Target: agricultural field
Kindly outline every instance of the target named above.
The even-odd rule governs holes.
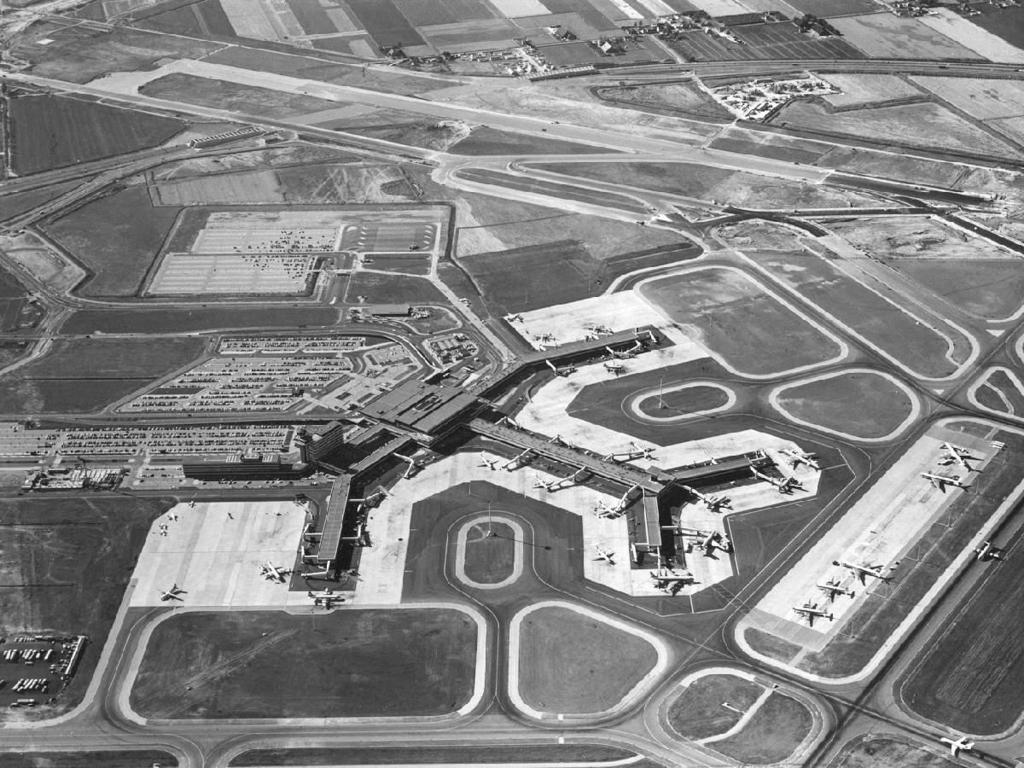
[[[920,375],[934,377],[947,376],[956,370],[958,364],[949,357],[948,341],[895,304],[833,266],[830,261],[809,253],[766,252],[744,251],[747,255],[771,271],[775,277],[798,292],[802,296],[860,334],[870,342]],[[963,340],[952,330],[954,342]]]
[[[340,102],[298,94],[289,94],[283,91],[179,73],[172,73],[148,82],[139,88],[139,94],[169,101],[176,101],[235,112],[277,119],[283,119],[302,114],[341,107]]]
[[[910,743],[894,736],[867,735],[855,739],[847,743],[839,754],[828,764],[827,768],[955,768],[963,763],[938,753],[931,748]]]
[[[492,521],[479,523],[471,527],[467,533],[464,565],[466,577],[478,584],[496,584],[513,575],[515,547],[515,530],[504,522]]]
[[[447,714],[466,704],[473,692],[477,633],[476,623],[463,612],[434,608],[384,610],[350,609],[323,614],[296,615],[283,612],[259,611],[179,614],[157,626],[149,641],[131,693],[131,707],[143,717],[164,719],[213,718],[418,716]],[[291,663],[281,664],[281,653],[288,653]],[[272,697],[259,695],[274,690]]]
[[[823,363],[840,353],[838,344],[745,274],[733,269],[705,268],[682,274],[643,282],[638,289],[643,297],[657,307],[671,320],[679,324],[701,344],[721,357],[734,369],[751,375],[771,375],[801,367]]]
[[[491,743],[484,747],[363,747],[260,749],[243,752],[228,764],[233,768],[263,768],[267,766],[353,765],[442,764],[485,764],[583,762],[598,762],[621,760],[631,758],[633,753],[613,747],[580,744],[550,745],[519,744],[512,746]]]
[[[1024,674],[1024,638],[1015,628],[1018,617],[1008,606],[1019,605],[1024,598],[1024,569],[1009,567],[997,562],[990,566],[984,578],[964,599],[898,689],[903,702],[921,716],[962,732],[983,735],[997,734],[1012,727],[1024,710],[1024,700],[1018,682]],[[1005,544],[1009,557],[1019,554],[1024,537],[1019,533]]]
[[[711,744],[712,748],[746,765],[765,765],[778,763],[791,755],[812,729],[812,715],[805,706],[794,698],[778,693],[772,693],[755,712],[750,720],[739,733]]]
[[[737,43],[696,30],[683,32],[666,44],[690,61],[733,61],[792,59],[857,59],[865,57],[859,50],[841,37],[820,37],[801,34],[791,22],[774,22],[733,27],[730,31],[742,42]],[[746,12],[741,5],[737,9],[711,15],[723,15]]]
[[[147,536],[152,521],[173,504],[173,500],[105,495],[83,495],[69,498],[12,498],[0,500],[0,576],[5,586],[0,592],[0,622],[3,634],[48,631],[58,634],[84,634],[89,637],[80,669],[55,706],[61,710],[69,709],[82,699],[119,606],[134,563]],[[38,707],[33,711],[52,716],[56,711],[51,707]]]
[[[89,271],[90,277],[76,290],[85,296],[130,296],[136,294],[161,245],[171,229],[180,209],[175,207],[153,207],[145,186],[132,186],[84,205],[43,228],[46,234]]]
[[[878,11],[878,5],[872,0],[786,0],[786,4],[806,14],[811,14],[823,18],[862,13],[872,13]]]
[[[980,120],[1024,116],[1024,83],[1014,80],[980,79],[969,79],[944,77],[914,76],[912,80],[941,99],[966,112]]]
[[[5,768],[137,768],[141,765],[157,764],[167,768],[173,768],[179,765],[176,757],[168,752],[141,749],[143,750],[76,752],[34,752],[0,753]]]
[[[563,163],[531,163],[531,167],[585,179],[667,193],[723,205],[760,209],[837,208],[853,205],[876,205],[876,201],[860,194],[743,172],[687,163],[609,162],[569,162]]]
[[[888,106],[859,110],[848,110],[832,113],[820,103],[794,100],[769,121],[773,125],[809,132],[858,138],[884,145],[902,145],[938,151],[946,150],[971,155],[986,155],[1000,158],[1013,157],[1020,158],[1020,153],[1004,141],[937,104],[925,103]]]
[[[69,339],[56,341],[45,356],[0,378],[0,412],[21,414],[47,412],[91,412],[102,408],[172,371],[193,361],[204,349],[204,341],[198,338],[124,339],[99,339]]]
[[[861,439],[877,440],[896,433],[912,414],[913,403],[907,391],[885,376],[864,370],[829,375],[806,383],[787,386],[779,390],[775,405],[784,414],[801,423],[819,426],[825,430]],[[857,408],[850,408],[856,402]]]
[[[668,723],[674,731],[684,738],[694,740],[715,736],[724,733],[734,726],[763,692],[763,686],[741,677],[730,674],[710,674],[689,682],[679,696],[672,703],[667,715]],[[729,703],[730,707],[721,706],[723,702]]]
[[[1017,47],[1024,46],[1024,20],[1019,12],[1012,7],[1002,8],[989,8],[985,7],[981,15],[970,18],[971,22],[981,28]]]
[[[43,96],[20,96],[9,101],[11,119],[12,167],[18,174],[25,175],[138,150],[159,145],[184,130],[187,125],[181,120],[112,106],[82,99],[47,95]]]
[[[201,0],[182,5],[174,4],[170,8],[141,15],[135,25],[148,29],[195,37],[234,36],[234,30],[219,0]]]
[[[596,618],[559,606],[544,606],[527,614],[522,621],[519,636],[519,692],[528,705],[542,712],[573,714],[595,713],[614,708],[656,665],[657,654],[653,646],[644,639],[625,632]]]
[[[899,59],[979,59],[978,54],[933,30],[917,19],[876,12],[861,16],[845,16],[831,19],[830,23],[840,31],[845,40],[872,58]],[[876,6],[870,10],[878,11]]]

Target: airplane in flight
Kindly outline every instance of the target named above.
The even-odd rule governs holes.
[[[885,567],[881,565],[873,565],[855,564],[844,561],[835,560],[832,564],[835,566],[841,567],[849,571],[853,574],[860,580],[861,584],[866,584],[866,579],[870,577],[886,583],[891,580],[891,576],[884,574]],[[896,564],[891,567],[895,568]]]
[[[707,509],[712,512],[717,512],[721,509],[731,507],[731,500],[725,496],[703,494],[703,493],[690,486],[683,485],[682,489],[704,504]]]
[[[161,601],[183,601],[182,594],[186,594],[186,591],[182,589],[175,583],[167,590],[163,592],[160,597]]]
[[[921,476],[929,480],[932,487],[937,488],[943,493],[946,493],[946,488],[950,486],[965,489],[969,486],[965,485],[959,476],[951,476],[943,475],[927,472],[922,472]]]
[[[493,459],[483,458],[480,463],[477,464],[478,467],[483,468],[487,468],[494,471],[498,468],[498,459]]]
[[[572,366],[568,366],[561,368],[556,367],[550,360],[546,360],[546,364],[557,377],[566,377],[577,371],[577,368]]]
[[[604,547],[600,544],[595,544],[596,557],[595,560],[603,560],[609,565],[614,565],[614,553]]]
[[[604,368],[608,371],[615,374],[616,376],[626,372],[627,368],[624,363],[615,361],[605,361],[603,364]]]
[[[838,579],[834,578],[830,578],[821,584],[815,586],[824,593],[830,603],[834,601],[836,596],[843,595],[853,598],[855,594],[854,590],[849,587],[843,587]]]
[[[976,555],[976,560],[980,561],[997,560],[1005,560],[1005,549],[993,545],[991,541],[986,540],[981,546],[975,549]]]
[[[274,565],[269,560],[259,565],[261,574],[265,579],[282,583],[286,581],[286,576],[292,573],[292,569],[287,569],[283,567]]]
[[[344,602],[345,598],[340,595],[329,588],[318,591],[308,591],[307,596],[313,600],[315,606],[322,606],[329,609],[336,602]]]
[[[956,759],[961,751],[969,752],[974,750],[975,742],[968,740],[966,736],[962,736],[955,740],[947,737],[942,737],[938,740],[949,747],[951,755]]]
[[[834,620],[834,615],[825,610],[819,609],[815,603],[808,601],[802,606],[796,606],[792,609],[807,621],[808,626],[813,626],[815,618],[824,618],[831,622]]]
[[[649,573],[657,588],[665,591],[674,596],[685,586],[694,582],[694,578],[688,571],[678,572],[672,570],[660,569]]]
[[[751,471],[754,477],[772,485],[782,494],[789,494],[796,490],[802,489],[802,485],[795,477],[789,476],[782,478],[777,478],[762,472],[751,466]]]
[[[811,453],[807,453],[791,449],[782,449],[781,453],[789,458],[791,466],[795,468],[801,464],[805,464],[811,469],[818,471],[822,470],[815,455]]]
[[[976,471],[968,462],[976,459],[968,450],[959,446],[947,442],[943,442],[940,448],[946,453],[939,461],[940,465],[947,466],[957,464],[968,472]]]

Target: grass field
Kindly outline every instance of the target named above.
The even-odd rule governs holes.
[[[841,93],[821,97],[835,108],[847,108],[915,97],[923,99],[924,93],[906,80],[896,75],[874,74],[852,74],[830,73],[825,75],[824,79],[839,88]]]
[[[62,325],[62,331],[67,334],[116,333],[128,330],[139,333],[185,332],[220,329],[278,328],[283,329],[298,329],[331,326],[337,322],[338,312],[335,308],[320,306],[297,308],[267,306],[259,309],[247,309],[226,307],[205,309],[117,310],[88,309],[76,312]]]
[[[187,124],[179,120],[75,98],[52,96],[23,96],[9,101],[12,125],[11,132],[14,171],[23,175],[112,156],[158,145],[183,130]]]
[[[1020,157],[1020,153],[1002,140],[938,104],[920,103],[844,111],[832,113],[820,104],[795,99],[770,121],[772,125],[832,135],[841,135],[864,139],[887,145],[918,147],[934,151],[946,150],[971,155],[983,155],[1003,158]]]
[[[595,713],[614,707],[654,668],[657,658],[656,650],[645,640],[622,631],[604,622],[569,609],[556,606],[546,606],[532,612],[523,619],[520,631],[520,692],[526,703],[541,711],[559,713]]]
[[[947,342],[932,330],[921,324],[894,304],[843,273],[826,260],[807,253],[758,253],[746,251],[747,255],[752,257],[803,296],[861,334],[884,351],[922,375],[937,377],[949,375],[957,368],[956,363],[946,358]]]
[[[154,519],[173,504],[171,500],[84,495],[77,498],[25,498],[0,500],[0,578],[5,586],[0,592],[0,630],[3,634],[48,631],[58,634],[86,634],[89,638],[79,671],[57,705],[62,711],[70,708],[82,698],[96,665],[136,559]],[[54,714],[54,708],[42,707],[33,710],[48,715]]]
[[[440,715],[452,712],[469,700],[474,686],[476,624],[462,612],[433,608],[383,611],[352,609],[324,614],[296,615],[273,611],[181,614],[159,625],[151,637],[131,694],[131,705],[140,715],[151,718],[218,718],[402,716]],[[282,654],[288,654],[288,664],[282,663]]]
[[[888,379],[880,375],[864,371],[837,374],[824,379],[782,389],[778,399],[780,409],[799,420],[860,438],[877,439],[890,434],[900,427],[912,411],[912,403],[906,392]]]
[[[87,296],[126,296],[135,294],[173,224],[180,209],[173,207],[153,207],[145,187],[133,186],[85,205],[44,227],[45,233],[66,250],[92,274],[77,291]]]
[[[779,693],[773,693],[753,715],[751,719],[740,732],[728,738],[713,743],[713,748],[744,764],[766,765],[779,762],[790,756],[810,731],[812,724],[811,712],[797,700]]]
[[[985,385],[978,390],[979,400],[988,390],[992,396],[981,401],[990,403],[995,410],[1013,415],[1024,416],[1024,393],[1004,370],[992,370],[985,379]]]
[[[465,554],[465,574],[472,581],[483,584],[496,584],[511,576],[514,568],[515,542],[515,532],[512,527],[502,522],[493,521],[489,523],[478,523],[471,527],[467,534]]]
[[[84,84],[106,73],[149,70],[155,68],[160,59],[201,59],[220,48],[222,44],[198,39],[169,35],[161,35],[125,26],[119,26],[108,29],[77,25],[47,28],[45,37],[52,41],[46,45],[30,42],[16,46],[16,55],[34,63],[33,73],[38,76]],[[30,36],[34,38],[44,37],[39,34]]]
[[[1014,80],[976,79],[963,80],[959,78],[917,76],[912,80],[946,101],[981,120],[1019,116],[1024,114],[1024,84]]]
[[[137,768],[141,766],[157,764],[165,768],[172,768],[179,765],[176,757],[168,752],[153,750],[136,750],[132,751],[57,752],[34,752],[0,753],[0,760],[6,768]]]
[[[857,204],[866,199],[861,196],[825,187],[690,163],[608,162],[574,162],[570,163],[530,163],[535,167],[572,176],[673,194],[722,205],[762,209],[825,208],[847,207],[849,200]]]
[[[447,304],[448,300],[428,279],[411,276],[356,272],[349,282],[345,300],[350,303],[366,303],[370,304],[385,303],[423,303]]]
[[[632,757],[633,753],[613,747],[590,745],[540,745],[520,744],[513,746],[491,744],[484,748],[462,747],[427,747],[299,748],[286,750],[272,749],[250,750],[231,760],[229,764],[233,768],[248,768],[258,766],[354,765],[385,764],[452,764],[562,762],[591,762],[620,760]]]
[[[735,369],[755,375],[767,375],[826,361],[840,352],[838,345],[788,308],[744,273],[724,268],[706,268],[701,270],[645,282],[639,289],[642,296],[657,306],[673,321],[681,324],[705,346],[720,355]]]
[[[452,145],[449,149],[451,153],[471,156],[496,155],[598,153],[613,151],[605,148],[574,142],[543,138],[496,129],[486,126],[474,127],[468,136]]]
[[[761,685],[734,675],[722,674],[712,674],[693,680],[673,702],[668,711],[667,718],[669,724],[675,732],[687,739],[700,739],[724,733],[738,723],[742,715],[755,701],[764,689]]]
[[[856,247],[867,252],[874,257],[897,263],[918,259],[940,260],[949,259],[965,262],[997,258],[1013,259],[1015,254],[1000,246],[931,217],[903,216],[887,216],[861,220],[847,220],[831,223],[830,228]]]
[[[902,700],[921,716],[939,722],[954,730],[980,735],[995,734],[1010,728],[1024,711],[1024,698],[1019,683],[1024,671],[1024,638],[1018,630],[1019,615],[1007,607],[1020,605],[1024,597],[1024,568],[1014,567],[1012,559],[1009,564],[992,561],[984,578],[963,600],[899,689]],[[1019,533],[1005,544],[1012,558],[1019,555],[1024,537]]]
[[[637,406],[641,413],[657,418],[686,413],[695,413],[714,409],[725,405],[729,400],[727,393],[719,387],[703,385],[694,385],[679,389],[670,389],[661,393],[655,393],[639,401]]]
[[[1024,264],[1018,259],[993,259],[964,262],[954,261],[912,261],[900,260],[893,266],[939,297],[964,312],[989,321],[1000,321],[1007,320],[1019,311],[1024,301]]]
[[[868,735],[856,738],[844,745],[842,751],[829,763],[827,768],[953,768],[963,764],[926,748],[900,740],[894,737]]]
[[[730,112],[723,107],[706,92],[690,81],[678,81],[633,85],[597,87],[594,91],[595,95],[608,102],[625,105],[634,109],[647,109],[659,113],[677,114],[708,120],[731,122],[733,118]]]
[[[968,172],[966,166],[934,160],[929,160],[908,156],[903,156],[866,149],[837,146],[815,164],[825,167],[829,167],[860,174],[944,188],[956,188],[958,181]]]
[[[148,82],[139,89],[140,94],[153,98],[182,102],[247,114],[275,118],[284,118],[299,114],[341,107],[340,102],[297,94],[290,94],[277,90],[178,73],[173,73]]]
[[[189,363],[200,354],[204,346],[203,340],[196,338],[163,338],[159,339],[69,339],[57,341],[45,356],[0,379],[0,410],[9,413],[60,412],[82,412],[98,410],[161,376]]]

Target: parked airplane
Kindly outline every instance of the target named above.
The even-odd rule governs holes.
[[[613,361],[606,361],[602,364],[606,370],[617,375],[624,373],[627,369],[624,363]]]
[[[929,480],[930,484],[934,487],[939,489],[944,494],[948,486],[958,487],[956,488],[966,489],[967,485],[963,483],[959,476],[947,476],[928,472],[924,472],[920,475]]]
[[[331,589],[326,589],[317,592],[309,591],[307,593],[309,598],[311,598],[316,606],[322,606],[329,609],[334,602],[344,602],[344,598],[337,594]]]
[[[635,442],[631,442],[628,449],[613,452],[602,456],[603,460],[618,463],[632,461],[638,459],[651,459],[654,448],[641,448]]]
[[[951,754],[954,758],[958,757],[961,751],[969,752],[974,750],[974,742],[968,740],[966,736],[962,736],[955,740],[945,737],[939,739],[941,743],[945,744],[949,747]]]
[[[795,468],[801,464],[805,464],[810,468],[817,471],[821,469],[820,465],[814,454],[801,452],[791,449],[782,449],[781,453],[789,457],[791,466]]]
[[[163,592],[160,597],[161,601],[168,601],[172,600],[179,601],[183,601],[183,598],[179,595],[186,594],[186,591],[182,589],[175,583],[167,590]]]
[[[832,603],[837,595],[845,595],[853,598],[855,595],[854,589],[847,587],[842,587],[838,579],[830,578],[825,583],[816,585],[818,589],[824,592],[829,602]]]
[[[567,366],[563,368],[557,368],[550,360],[546,360],[546,364],[556,376],[565,377],[570,375],[575,372],[576,372],[577,368],[572,366]]]
[[[802,606],[794,607],[793,610],[807,621],[808,626],[813,626],[815,618],[827,618],[830,622],[834,620],[834,615],[822,609],[819,609],[815,603],[808,601]]]
[[[602,501],[599,501],[595,504],[594,511],[599,517],[613,517],[619,513],[618,509]]]
[[[614,565],[614,553],[599,544],[595,544],[596,556],[595,560],[604,560],[610,565]]]
[[[694,580],[692,575],[688,571],[678,572],[661,569],[649,573],[654,582],[656,587],[665,591],[674,596],[687,584],[692,584]]]
[[[624,350],[615,350],[610,347],[606,347],[607,352],[614,358],[627,359],[635,357],[635,355],[643,350],[643,345],[638,339],[631,348]]]
[[[866,579],[870,577],[887,583],[892,577],[884,574],[884,566],[880,565],[862,565],[854,564],[844,561],[833,561],[832,565],[844,568],[852,573],[859,579],[862,584],[866,584]]]
[[[941,465],[945,466],[957,464],[968,472],[976,471],[968,462],[972,460],[976,460],[976,457],[972,456],[969,451],[959,446],[946,442],[940,445],[945,454],[939,461]]]
[[[1000,560],[1005,560],[1005,550],[992,544],[991,541],[986,540],[981,546],[975,549],[977,561]]]
[[[675,534],[690,540],[688,551],[699,548],[706,557],[712,557],[716,549],[727,553],[732,551],[732,545],[729,537],[717,531],[704,531],[672,526],[661,526],[665,530],[672,530]]]
[[[534,452],[532,448],[527,448],[518,455],[504,464],[502,468],[509,471],[512,471],[528,464]]]
[[[324,568],[320,570],[306,570],[301,574],[305,578],[330,578],[332,575],[332,569],[333,561],[328,560]]]
[[[779,493],[786,494],[792,493],[795,490],[802,489],[802,484],[795,478],[791,476],[784,478],[778,478],[759,471],[758,469],[751,467],[751,471],[755,478],[762,480],[771,484],[777,489]]]
[[[286,576],[292,573],[292,569],[286,569],[283,567],[275,565],[268,560],[259,566],[261,574],[265,579],[275,581],[282,583],[286,581]]]
[[[522,315],[517,313],[518,314],[512,314],[507,317],[508,322],[518,322],[522,320]]]
[[[729,508],[731,505],[731,501],[727,496],[711,495],[706,495],[690,486],[682,485],[682,489],[704,504],[707,509],[712,512],[716,512],[723,508]]]
[[[493,471],[498,468],[498,459],[491,459],[483,458],[481,462],[476,466],[483,468],[485,467]]]

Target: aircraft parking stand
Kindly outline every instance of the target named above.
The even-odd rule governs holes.
[[[789,664],[795,664],[803,654],[823,648],[843,627],[863,601],[866,594],[885,587],[880,580],[867,576],[864,584],[845,568],[833,565],[834,560],[859,565],[882,566],[884,574],[899,580],[902,571],[897,564],[913,547],[918,537],[940,517],[953,499],[965,491],[952,485],[943,492],[921,476],[922,471],[966,477],[966,472],[937,467],[943,441],[952,441],[967,448],[982,460],[973,463],[981,471],[995,451],[987,442],[936,426],[914,443],[761,600],[739,626],[737,636],[741,635],[745,627],[754,627],[803,646],[803,652]],[[833,614],[833,622],[822,616],[810,626],[792,609],[809,601]],[[837,595],[831,605],[816,585],[837,578],[841,587],[854,589],[855,596]]]
[[[294,603],[286,584],[267,580],[260,573],[260,564],[268,560],[275,565],[290,569],[295,563],[297,546],[305,521],[306,509],[289,500],[266,501],[178,504],[155,521],[134,570],[135,587],[131,595],[131,607],[165,606],[210,607],[214,608],[276,606]],[[184,591],[180,600],[161,601],[161,595],[175,584]],[[162,526],[166,526],[166,535],[161,535]]]

